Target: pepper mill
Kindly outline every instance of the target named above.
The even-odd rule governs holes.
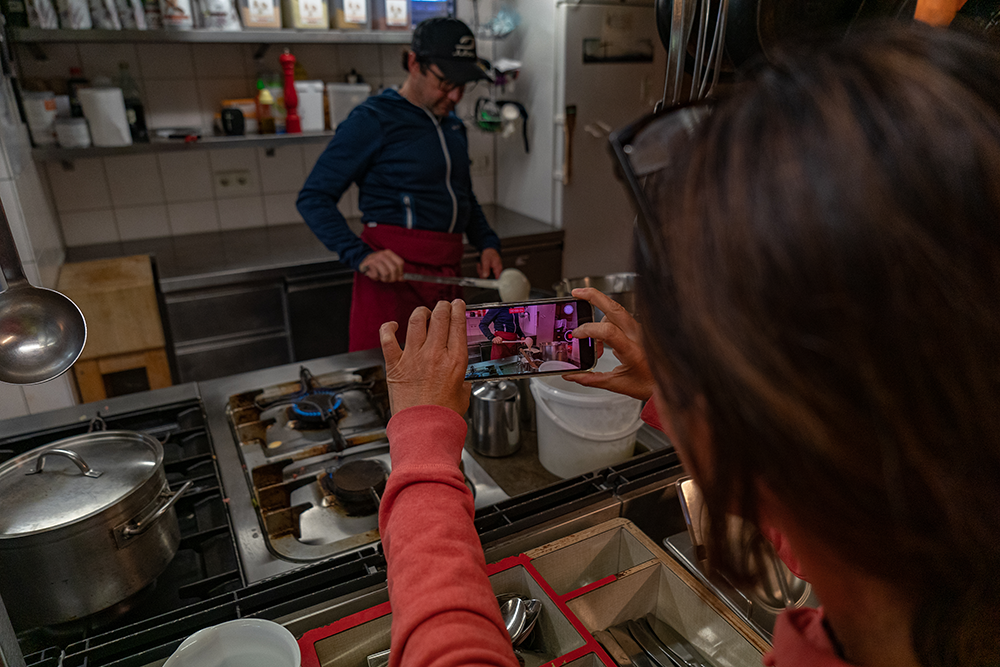
[[[286,133],[301,133],[301,123],[300,118],[297,113],[298,99],[297,93],[294,84],[294,68],[296,60],[295,56],[286,48],[283,54],[279,56],[279,60],[284,72],[284,101],[286,112]]]

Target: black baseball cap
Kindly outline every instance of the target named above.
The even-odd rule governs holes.
[[[489,63],[477,56],[475,36],[468,26],[458,19],[437,17],[422,21],[414,31],[411,45],[411,49],[419,59],[437,65],[447,80],[459,85],[478,80],[490,80]]]

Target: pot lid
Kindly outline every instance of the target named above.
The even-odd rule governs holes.
[[[116,504],[154,476],[162,465],[163,451],[159,442],[148,435],[127,431],[108,431],[91,433],[64,439],[31,450],[0,465],[0,540],[54,529],[81,521]]]
[[[518,388],[514,383],[506,380],[494,380],[480,383],[473,388],[472,393],[473,400],[492,402],[501,402],[513,399],[518,393]]]

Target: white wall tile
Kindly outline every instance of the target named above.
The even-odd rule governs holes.
[[[62,163],[52,162],[47,163],[47,169],[56,207],[59,212],[72,212],[110,208],[112,203],[106,180],[102,158],[88,158],[73,160],[71,169],[67,170]]]
[[[302,188],[306,175],[303,166],[303,156],[301,147],[292,145],[273,149],[273,155],[268,155],[268,149],[258,148],[258,162],[260,170],[262,189],[264,194],[297,193]]]
[[[295,207],[295,203],[297,195],[293,193],[287,194],[273,194],[264,196],[265,215],[268,226],[274,226],[303,221]]]
[[[43,252],[39,257],[37,261],[38,272],[40,279],[40,285],[52,289],[57,287],[59,272],[62,266],[65,262],[65,251],[61,248]]]
[[[41,285],[42,283],[39,267],[34,260],[22,262],[22,264],[25,276],[29,283],[33,285]]]
[[[482,175],[476,175],[472,177],[473,191],[479,203],[483,205],[490,204],[495,202],[495,195],[494,182],[492,174]]]
[[[196,84],[191,80],[161,80],[153,81],[146,79],[145,84],[147,126],[151,129],[181,127],[193,127],[202,128],[203,116],[201,112]]]
[[[29,410],[32,414],[76,405],[69,372],[59,377],[40,384],[24,386],[23,391]]]
[[[338,46],[338,58],[340,69],[345,75],[354,69],[364,78],[365,82],[371,83],[374,91],[380,84],[382,77],[382,69],[379,46],[374,44],[343,44]]]
[[[63,245],[60,230],[41,179],[44,172],[40,172],[34,162],[30,162],[15,182],[18,192],[18,197],[28,233],[30,237],[35,260],[40,262],[43,255],[59,254],[63,249]]]
[[[96,244],[116,242],[120,240],[115,221],[113,210],[109,208],[104,210],[61,213],[60,218],[64,239],[68,248]]]
[[[325,82],[338,81],[341,72],[338,60],[338,50],[336,46],[331,44],[302,44],[295,47],[294,54],[298,61],[306,71],[308,80],[321,80]]]
[[[148,81],[153,79],[160,80],[168,79],[194,81],[195,74],[191,44],[137,44],[136,48],[141,76]]]
[[[235,44],[192,44],[195,75],[200,78],[248,78],[248,73],[244,63],[241,45]]]
[[[201,126],[207,130],[213,127],[215,114],[220,112],[222,99],[238,99],[251,97],[253,93],[250,80],[246,78],[213,78],[211,79],[199,79],[197,85],[199,104],[202,115]]]
[[[394,79],[401,78],[405,78],[407,72],[403,69],[401,61],[402,54],[409,51],[409,45],[402,45],[392,44],[392,45],[380,45],[381,69],[381,74],[383,79],[390,78]]]
[[[216,205],[214,201],[175,203],[167,205],[170,226],[173,235],[193,234],[219,231],[220,229]]]
[[[15,181],[0,181],[0,195],[14,241],[17,252],[23,264],[34,260],[34,251],[23,215]]]
[[[80,59],[84,73],[90,78],[100,75],[106,75],[117,81],[121,62],[127,62],[129,66],[129,71],[133,78],[139,78],[140,74],[139,62],[135,45],[124,43],[120,44],[110,43],[80,43],[78,47]]]
[[[115,216],[121,240],[125,241],[139,239],[169,237],[171,234],[166,205],[152,205],[115,209]]]
[[[306,176],[311,172],[315,164],[322,152],[326,149],[328,142],[316,142],[302,145],[303,165]]]
[[[163,153],[158,155],[160,170],[166,201],[172,203],[176,202],[206,200],[213,198],[213,184],[208,151],[199,151]]]
[[[262,197],[258,196],[218,200],[217,204],[221,229],[225,230],[261,227],[266,225]]]
[[[344,217],[352,218],[361,216],[361,212],[359,206],[359,196],[360,192],[358,186],[352,183],[351,185],[341,198],[338,207]]]
[[[165,202],[164,194],[156,155],[150,154],[105,157],[105,169],[113,205],[117,207],[131,207],[152,204],[161,204]]]
[[[241,148],[237,149],[223,149],[210,151],[209,156],[212,182],[216,198],[220,200],[235,197],[245,197],[251,194],[256,195],[261,194],[261,179],[258,167],[256,151],[251,148]],[[221,172],[234,171],[249,171],[249,182],[247,188],[242,191],[234,193],[215,187],[214,174]]]
[[[36,60],[25,46],[17,44],[17,62],[22,80],[33,78],[67,80],[70,75],[70,67],[81,67],[77,45],[69,43],[63,44],[44,44],[45,60]],[[84,76],[90,76],[89,72],[83,71]]]
[[[17,385],[8,384],[0,382],[0,420],[23,416],[29,414],[29,408],[23,392],[21,386]],[[0,430],[2,430],[2,424],[0,424]]]

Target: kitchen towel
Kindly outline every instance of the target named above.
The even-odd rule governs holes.
[[[126,113],[122,89],[114,87],[90,87],[78,89],[78,94],[83,111],[89,125],[93,146],[127,146],[133,144]]]

